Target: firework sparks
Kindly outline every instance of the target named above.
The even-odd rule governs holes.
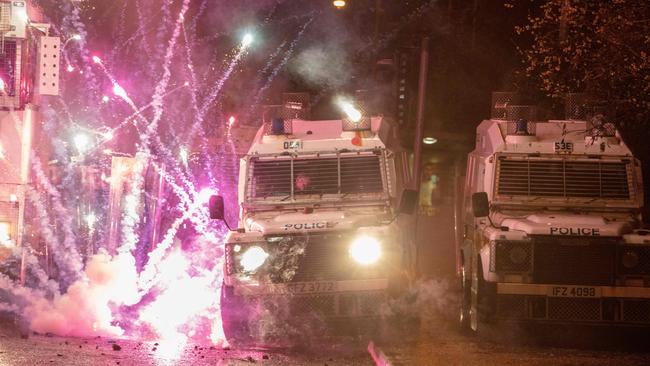
[[[125,2],[121,9],[114,47],[107,49],[100,42],[94,43],[96,29],[84,23],[83,9],[66,2],[59,4],[62,16],[52,28],[76,42],[63,54],[62,98],[47,99],[42,107],[44,132],[52,141],[53,161],[57,161],[57,181],[34,155],[30,167],[38,187],[27,190],[25,197],[38,221],[34,231],[52,254],[53,268],[40,267],[37,251],[16,251],[13,256],[25,258],[28,287],[18,286],[15,280],[0,274],[0,288],[21,301],[0,304],[0,311],[10,311],[25,317],[33,331],[82,336],[94,335],[127,336],[153,335],[163,343],[182,345],[194,336],[217,344],[224,341],[219,309],[219,292],[222,279],[223,232],[220,225],[209,220],[206,202],[212,194],[229,194],[234,191],[224,177],[212,175],[228,160],[236,161],[231,132],[240,122],[245,123],[244,113],[234,108],[227,110],[231,118],[213,117],[238,69],[260,42],[260,34],[231,32],[232,41],[217,59],[196,51],[209,48],[209,42],[197,36],[198,18],[207,13],[208,1],[193,9],[190,0],[175,3],[165,0],[153,12],[145,2]],[[288,61],[296,45],[311,22],[311,17],[298,31],[291,43],[283,41],[265,64],[268,71],[284,49],[284,56],[264,84],[268,88],[272,79]],[[217,155],[209,151],[207,136],[216,119],[217,130],[228,138]],[[118,157],[132,162],[127,172],[112,170]],[[161,193],[153,190],[150,175],[157,175]],[[206,162],[197,170],[196,151]],[[8,87],[0,78],[0,94],[6,95]],[[133,23],[129,15],[132,10],[139,21]],[[179,299],[193,299],[179,307]],[[92,244],[92,250],[79,247]],[[137,255],[143,249],[144,260]],[[115,246],[108,244],[115,236]]]

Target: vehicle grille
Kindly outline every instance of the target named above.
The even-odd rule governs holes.
[[[596,321],[601,319],[601,308],[600,299],[589,299],[567,298],[548,298],[547,309],[547,315],[549,319],[556,320]]]
[[[336,299],[335,295],[316,295],[314,296],[296,296],[291,298],[290,304],[291,314],[299,315],[300,314],[318,314],[324,316],[333,316],[337,315]]]
[[[526,298],[524,296],[508,295],[502,295],[497,297],[497,313],[499,317],[506,318],[511,318],[516,319],[527,318]]]
[[[354,262],[348,252],[348,248],[354,237],[343,235],[310,235],[306,246],[304,255],[299,258],[297,271],[291,282],[299,282],[333,280],[372,279],[386,277],[384,273],[379,269],[383,267],[380,263],[370,268],[363,267]]]
[[[628,246],[620,246],[618,249],[618,268],[619,274],[624,275],[631,275],[650,276],[650,246],[645,246],[632,245]],[[623,264],[623,257],[626,252],[631,252],[636,254],[638,258],[638,264],[631,268],[626,268]]]
[[[532,246],[530,242],[514,241],[508,241],[498,240],[500,241],[493,242],[490,249],[491,260],[490,261],[490,270],[498,272],[529,272],[531,268],[532,258]],[[513,251],[519,251],[519,253],[525,255],[517,262],[513,261]]]
[[[616,246],[615,239],[576,237],[551,237],[542,236],[534,238],[534,252],[533,279],[535,283],[589,285],[615,285],[615,274]]]
[[[497,194],[507,196],[532,196],[578,198],[623,199],[630,199],[630,185],[631,168],[628,161],[577,161],[565,159],[558,160],[517,159],[501,157],[498,161]]]
[[[612,324],[650,324],[650,300],[633,299],[597,298],[592,299],[578,298],[558,298],[538,296],[512,295],[499,295],[497,299],[497,317],[503,319],[534,320],[574,321],[595,322],[606,322]]]
[[[384,186],[381,162],[383,161],[380,155],[348,156],[341,155],[329,157],[290,159],[252,159],[250,165],[252,169],[249,173],[249,180],[247,186],[247,198],[254,199],[273,197],[285,197],[290,198],[301,195],[382,193]]]
[[[380,308],[386,303],[386,293],[382,291],[361,291],[363,292],[347,293],[317,294],[313,295],[288,295],[280,297],[276,296],[259,297],[248,299],[247,303],[257,307],[262,307],[258,310],[268,310],[277,316],[283,314],[292,317],[348,317],[371,316],[379,315]]]
[[[646,300],[628,300],[623,302],[623,310],[622,312],[623,320],[627,322],[642,323],[646,323],[650,322],[650,302]]]

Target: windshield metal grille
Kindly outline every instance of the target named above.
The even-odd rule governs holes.
[[[317,195],[365,194],[380,193],[384,192],[384,184],[381,155],[345,156],[337,156],[327,157],[276,159],[271,160],[254,158],[250,160],[247,190],[247,198],[255,200],[277,197],[285,199],[294,198],[298,196]]]
[[[630,183],[631,168],[629,162],[619,161],[588,161],[513,159],[501,158],[498,162],[497,191],[498,195],[514,196],[533,196],[579,198],[621,199],[630,199]]]

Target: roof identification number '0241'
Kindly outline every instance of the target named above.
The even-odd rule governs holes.
[[[285,142],[284,140],[283,146],[285,150],[292,149],[301,149],[303,145],[301,140],[286,140]]]

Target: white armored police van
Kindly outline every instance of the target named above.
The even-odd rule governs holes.
[[[500,320],[626,324],[650,324],[650,234],[640,229],[643,198],[640,164],[622,140],[612,124],[572,120],[555,120],[545,121],[492,119],[483,121],[477,128],[476,147],[468,156],[462,224],[458,248],[463,299],[460,311],[461,326],[477,330],[485,322]]]
[[[398,292],[406,288],[413,269],[413,250],[397,222],[398,193],[402,194],[403,178],[398,172],[401,168],[399,154],[390,149],[387,142],[391,137],[390,125],[380,117],[372,118],[353,114],[349,119],[316,121],[274,119],[260,128],[247,154],[241,159],[238,192],[240,215],[238,229],[230,231],[226,239],[224,280],[221,292],[221,310],[225,336],[231,343],[264,341],[265,333],[293,319],[304,326],[310,322],[326,325],[340,321],[349,323],[353,319],[372,319],[378,317],[379,306],[391,291]],[[224,198],[214,195],[210,201],[210,214],[213,219],[224,219]],[[405,189],[402,211],[412,211],[417,194]]]

